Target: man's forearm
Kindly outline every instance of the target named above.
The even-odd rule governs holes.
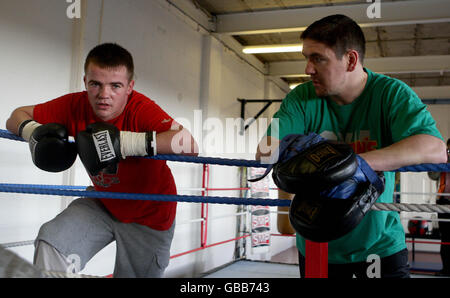
[[[421,134],[409,137],[387,147],[381,149],[359,154],[376,171],[391,171],[403,167],[411,165],[427,163],[443,163],[447,162],[446,146],[442,140],[433,136]]]
[[[34,106],[27,106],[23,107],[20,107],[13,111],[10,117],[7,121],[6,124],[6,128],[11,132],[17,135],[18,135],[18,128],[21,123],[26,120],[32,119],[33,115]]]
[[[277,225],[278,231],[282,234],[293,234],[296,232],[295,231],[290,223],[288,214],[282,214],[278,213],[277,218]],[[278,190],[278,199],[284,199],[291,200],[294,198],[294,194],[292,194],[285,192],[281,190]],[[282,207],[280,206],[277,208],[279,212],[289,212],[289,207]]]
[[[198,156],[199,150],[198,145],[195,140],[191,134],[187,129],[182,128],[178,130],[170,130],[157,134],[157,142],[156,140],[158,154],[178,154],[194,156]]]

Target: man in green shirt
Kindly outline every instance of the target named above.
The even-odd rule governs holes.
[[[347,142],[375,171],[383,171],[385,176],[385,191],[376,202],[392,202],[394,186],[394,173],[389,171],[413,164],[446,162],[446,150],[445,145],[432,117],[416,94],[403,82],[373,72],[363,66],[365,50],[365,39],[361,28],[351,19],[342,15],[333,15],[315,22],[302,33],[303,53],[307,61],[305,72],[311,76],[311,81],[298,86],[288,94],[277,111],[265,137],[260,142],[256,156],[257,161],[272,154],[283,137],[289,134],[304,134],[315,132],[327,139]],[[397,212],[370,211],[354,230],[340,238],[328,243],[328,277],[350,277],[367,278],[367,257],[374,254],[380,257],[381,277],[409,277],[409,266],[404,231]],[[304,269],[305,239],[297,234],[301,276],[305,273]],[[280,215],[278,221],[280,232],[287,233],[288,217]],[[280,192],[280,198],[292,199],[294,195]]]

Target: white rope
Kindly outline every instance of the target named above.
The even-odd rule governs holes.
[[[8,243],[4,243],[0,244],[2,246],[5,248],[9,248],[16,247],[32,245],[34,244],[34,240],[30,240],[26,241],[14,242]]]
[[[46,271],[42,271],[42,274],[44,278],[103,278],[99,276],[86,275],[82,274],[66,273],[62,272]]]
[[[372,206],[372,210],[383,211],[393,211],[416,212],[427,212],[434,213],[432,212],[443,213],[450,213],[450,205],[446,205],[424,204],[415,204],[393,203],[376,203]]]
[[[422,195],[439,196],[450,196],[450,193],[435,193],[431,192],[427,193],[415,192],[394,192],[394,195]]]

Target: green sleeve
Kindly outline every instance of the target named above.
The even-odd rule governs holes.
[[[389,105],[389,116],[388,120],[391,128],[392,140],[394,143],[410,136],[421,134],[428,134],[443,139],[436,126],[436,122],[432,117],[426,106],[414,92],[412,89],[405,84],[401,83],[390,91],[391,105]]]
[[[299,86],[288,94],[282,102],[279,110],[275,113],[267,131],[266,135],[276,138],[280,140],[286,135],[295,133],[298,134],[305,134],[305,114],[303,108],[301,107],[300,100],[302,98],[302,94],[300,86]]]

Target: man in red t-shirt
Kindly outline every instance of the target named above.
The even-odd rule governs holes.
[[[67,169],[73,164],[78,153],[97,191],[166,194],[176,194],[176,186],[171,172],[165,161],[141,158],[158,154],[174,154],[197,155],[197,145],[190,133],[175,121],[152,100],[134,90],[134,66],[131,54],[119,45],[109,43],[96,46],[86,57],[84,79],[86,91],[66,95],[38,105],[20,107],[13,112],[7,123],[7,129],[29,141],[33,162],[43,170],[57,172]],[[114,277],[161,277],[169,262],[169,252],[173,236],[176,202],[82,198],[73,201],[61,214],[42,226],[37,237],[34,264],[42,270],[78,272],[99,251],[111,242],[116,240],[117,250]],[[69,142],[68,136],[76,136],[76,144]]]

